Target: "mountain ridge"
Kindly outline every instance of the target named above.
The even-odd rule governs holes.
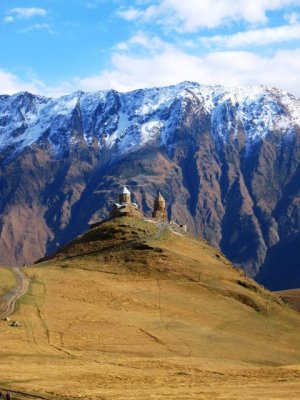
[[[221,249],[236,264],[242,266],[254,277],[264,264],[264,284],[268,284],[273,270],[267,266],[270,251],[277,243],[295,237],[300,230],[300,197],[298,185],[300,150],[300,101],[283,91],[263,87],[227,89],[219,86],[204,86],[190,81],[169,87],[135,91],[121,94],[113,90],[86,94],[80,92],[57,99],[47,99],[26,94],[0,98],[0,230],[0,252],[3,263],[12,264],[30,263],[53,251],[88,228],[88,223],[108,217],[110,205],[116,196],[119,185],[128,184],[136,200],[146,213],[150,211],[156,190],[161,188],[167,201],[170,218],[186,223],[191,231],[207,239],[214,246]],[[300,278],[296,265],[296,283],[300,287]]]
[[[291,116],[291,121],[282,118],[276,121],[280,128],[287,129],[289,122],[300,123],[300,113],[299,109],[300,101],[288,93],[274,88],[269,90],[266,86],[233,87],[200,85],[194,82],[183,82],[179,84],[162,88],[140,89],[125,93],[121,93],[114,90],[107,90],[95,92],[87,92],[79,91],[57,98],[49,98],[32,94],[28,92],[21,92],[14,95],[0,97],[0,105],[2,124],[6,109],[1,106],[1,100],[7,101],[13,105],[19,106],[20,120],[12,120],[12,126],[7,126],[10,131],[24,121],[25,135],[17,135],[15,141],[5,142],[8,136],[2,126],[1,133],[0,150],[4,149],[12,143],[18,143],[24,138],[23,147],[31,145],[40,139],[42,133],[53,125],[57,129],[61,128],[59,118],[56,125],[48,120],[55,116],[63,117],[79,111],[82,115],[84,138],[87,144],[91,144],[91,136],[90,115],[94,112],[99,110],[99,104],[106,104],[106,114],[119,108],[118,125],[113,117],[110,121],[96,121],[103,124],[97,133],[107,135],[108,139],[98,136],[99,142],[99,147],[103,146],[112,147],[116,140],[125,137],[121,133],[129,128],[129,121],[125,114],[129,115],[133,119],[147,115],[149,126],[145,122],[141,127],[139,146],[144,144],[143,139],[152,140],[151,130],[161,129],[161,122],[150,119],[162,104],[167,109],[168,103],[180,100],[186,100],[188,94],[203,101],[205,111],[210,112],[223,103],[229,102],[233,105],[243,104],[238,111],[248,124],[247,116],[242,116],[247,104],[254,100],[258,102],[257,108],[264,106],[265,98],[269,96],[269,102],[264,110],[265,114],[258,126],[253,122],[253,129],[249,129],[248,139],[254,140],[260,137],[264,137],[270,127],[263,125],[269,122],[273,123],[272,117],[277,116],[286,108]],[[214,118],[218,119],[214,134],[218,136],[223,136],[224,125],[222,109],[216,112]],[[277,96],[284,101],[282,107],[278,107],[275,101]],[[252,110],[251,120],[253,121],[253,116],[259,117],[259,110]],[[169,139],[162,134],[161,144],[166,144]],[[131,149],[127,142],[122,144],[125,152]],[[23,104],[22,98],[32,102]],[[136,107],[136,102],[141,103],[140,107]],[[55,148],[55,140],[51,144]],[[117,128],[112,133],[112,128]],[[41,121],[44,117],[45,121]]]

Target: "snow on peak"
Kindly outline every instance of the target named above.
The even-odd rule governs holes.
[[[239,87],[208,86],[192,82],[183,82],[179,84],[166,87],[132,91],[127,93],[121,93],[111,90],[87,93],[81,91],[56,99],[51,99],[24,92],[11,96],[0,96],[0,151],[11,146],[17,151],[42,140],[47,140],[57,153],[65,146],[72,146],[82,139],[88,146],[96,142],[100,148],[109,148],[116,154],[123,154],[139,148],[150,142],[154,142],[167,145],[179,124],[185,121],[189,112],[197,113],[198,117],[210,120],[211,132],[213,136],[225,140],[230,135],[238,135],[242,128],[248,143],[267,136],[269,132],[274,130],[282,132],[282,136],[293,131],[300,123],[300,102],[291,95],[277,89],[269,89],[263,86]]]

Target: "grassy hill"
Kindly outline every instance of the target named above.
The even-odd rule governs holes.
[[[8,388],[49,399],[217,399],[297,399],[300,395],[300,315],[278,298],[245,276],[243,272],[233,267],[221,253],[175,226],[131,218],[120,218],[99,224],[52,256],[25,270],[31,281],[29,293],[20,300],[14,318],[22,322],[23,328],[11,328],[7,322],[1,321],[0,388]]]
[[[14,275],[10,270],[9,268],[0,267],[0,307],[6,293],[14,287],[16,283]]]
[[[300,313],[300,289],[290,289],[292,290],[287,290],[275,292],[275,294],[288,304],[290,304],[291,307]]]

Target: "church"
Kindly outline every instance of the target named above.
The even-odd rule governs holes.
[[[110,216],[112,218],[120,217],[124,216],[139,217],[141,218],[145,216],[139,208],[137,204],[131,201],[131,194],[125,185],[119,195],[119,201],[114,203],[112,209]],[[166,207],[166,203],[160,191],[158,191],[155,200],[152,214],[152,218],[162,220],[168,220],[168,217]]]

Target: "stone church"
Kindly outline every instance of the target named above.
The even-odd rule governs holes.
[[[119,195],[119,201],[113,204],[113,205],[110,217],[112,218],[126,216],[138,217],[142,218],[144,216],[142,211],[139,209],[137,204],[131,201],[131,194],[125,185]],[[166,207],[166,203],[160,191],[158,191],[157,195],[154,202],[154,208],[152,214],[152,218],[157,219],[161,219],[168,220],[168,217]]]
[[[152,213],[152,218],[159,219],[163,219],[167,220],[168,218],[166,207],[166,203],[160,191],[158,191],[154,203],[154,209]]]

